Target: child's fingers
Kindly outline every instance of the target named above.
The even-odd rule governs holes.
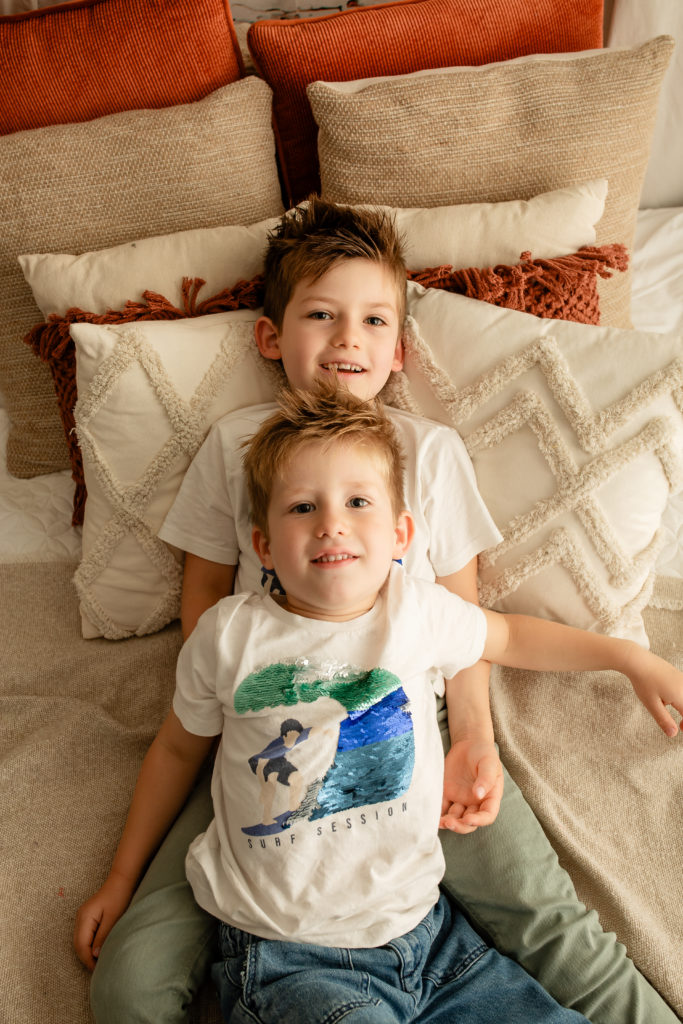
[[[441,816],[439,824],[439,828],[448,830],[460,834],[469,834],[476,830],[477,825],[466,823],[463,819],[463,814],[456,815],[448,813]],[[467,814],[466,808],[463,813]]]
[[[462,817],[462,824],[469,826],[481,827],[492,824],[497,816],[500,805],[500,796],[495,796],[490,799],[486,799],[477,807],[468,808]]]
[[[648,704],[648,710],[662,731],[671,738],[675,737],[679,731],[679,727],[669,711],[665,703],[660,698],[655,698],[652,702]],[[683,722],[680,727],[683,729]]]
[[[460,818],[466,809],[464,804],[456,802],[452,802],[444,795],[442,802],[441,815],[456,818]]]
[[[94,970],[96,960],[93,947],[98,951],[101,944],[98,934],[102,915],[98,915],[85,907],[78,910],[74,932],[74,948],[80,960],[90,971]]]
[[[501,772],[500,761],[496,755],[491,754],[482,757],[477,766],[477,775],[473,785],[473,794],[477,800],[483,800],[497,785],[501,777]]]
[[[478,828],[492,824],[498,813],[501,798],[495,796],[479,805],[473,805],[466,807],[459,805],[451,805],[448,811],[442,813],[438,827],[462,834],[469,834]]]

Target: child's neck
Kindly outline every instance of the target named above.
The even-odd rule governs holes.
[[[350,621],[366,614],[374,607],[378,595],[376,594],[370,603],[360,608],[356,606],[351,609],[343,609],[333,612],[317,609],[307,605],[300,605],[296,602],[291,603],[285,595],[271,595],[281,607],[291,613],[302,617],[331,622],[339,622]]]

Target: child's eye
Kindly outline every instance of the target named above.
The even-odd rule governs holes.
[[[370,505],[369,500],[361,496],[357,496],[350,499],[348,505],[353,508],[362,508]]]
[[[325,311],[321,310],[316,310],[309,313],[308,316],[309,319],[318,320],[322,320],[331,319],[331,314]]]
[[[300,502],[291,508],[290,511],[294,514],[300,515],[302,514],[306,514],[314,510],[314,505],[309,502]]]
[[[382,317],[375,315],[368,316],[365,320],[372,326],[381,326],[385,325],[385,321]]]

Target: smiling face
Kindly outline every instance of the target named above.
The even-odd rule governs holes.
[[[396,513],[392,505],[387,479],[387,465],[381,454],[373,446],[340,440],[327,445],[312,441],[300,447],[273,481],[268,512],[268,538],[258,527],[253,530],[253,544],[266,569],[274,568],[287,593],[285,608],[306,617],[338,621],[355,618],[371,608],[389,572],[392,559],[402,557],[409,545],[413,530],[412,517],[406,512]]]
[[[364,259],[349,259],[336,262],[330,270],[315,280],[307,279],[299,281],[285,310],[281,331],[266,317],[260,317],[255,326],[255,336],[261,354],[267,358],[281,359],[290,387],[308,389],[314,379],[332,379],[335,374],[355,396],[365,399],[377,395],[393,371],[403,367],[402,325],[399,321],[399,299],[395,277],[383,264]]]

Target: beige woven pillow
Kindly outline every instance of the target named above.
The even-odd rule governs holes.
[[[664,35],[635,49],[591,51],[574,54],[533,56],[477,67],[461,67],[345,83],[312,83],[307,92],[319,130],[318,142],[323,197],[340,202],[378,202],[396,206],[428,206],[522,198],[592,178],[607,178],[609,189],[604,215],[598,227],[598,245],[619,242],[632,249],[639,197],[647,163],[661,80],[672,53],[674,40]],[[630,326],[630,274],[601,283],[602,323]]]
[[[480,491],[504,538],[500,545],[480,556],[480,596],[483,604],[504,611],[528,613],[646,642],[641,613],[650,596],[663,516],[670,494],[683,489],[683,338],[540,318],[410,283],[407,309],[413,319],[408,332],[403,401],[414,402],[414,410],[457,427],[472,457]]]
[[[16,476],[32,476],[68,467],[68,455],[49,372],[23,343],[23,336],[42,318],[16,258],[26,252],[82,252],[142,237],[222,224],[249,224],[282,212],[271,123],[271,92],[265,83],[254,77],[221,88],[198,102],[156,110],[139,110],[111,115],[86,123],[59,125],[0,137],[0,382],[12,424],[7,453],[9,471]]]

